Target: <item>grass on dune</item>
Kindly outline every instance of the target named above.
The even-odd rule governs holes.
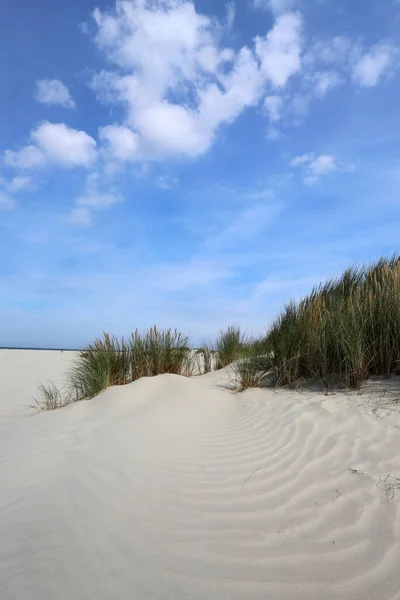
[[[78,398],[91,398],[110,386],[128,384],[142,377],[149,377],[164,373],[185,374],[190,374],[191,367],[189,359],[188,338],[176,330],[158,330],[155,326],[143,334],[136,330],[128,339],[112,337],[105,333],[98,339],[83,349],[71,370],[68,378],[71,389],[75,390]]]
[[[71,390],[67,389],[67,390],[58,388],[53,382],[49,382],[46,384],[41,383],[38,387],[38,396],[34,398],[34,405],[31,407],[41,411],[46,411],[55,410],[63,407],[73,402],[75,400]]]
[[[349,268],[339,278],[330,280],[316,288],[299,303],[290,302],[273,324],[264,341],[271,355],[278,385],[293,386],[303,379],[318,378],[328,387],[334,383],[356,389],[371,375],[387,376],[399,371],[400,349],[400,258],[396,255],[389,259],[383,258],[374,264],[358,268]]]
[[[220,331],[215,341],[203,341],[200,348],[196,349],[197,363],[197,373],[202,374],[208,373],[212,371],[224,368],[230,365],[240,358],[244,356],[247,351],[249,341],[238,326],[230,326],[226,329]]]
[[[256,351],[249,350],[246,356],[237,360],[231,367],[231,382],[237,391],[243,391],[249,388],[266,387],[271,385],[274,380],[271,359],[268,355],[264,355],[260,354]]]
[[[217,368],[220,369],[225,367],[231,364],[243,356],[246,352],[248,341],[245,335],[241,331],[240,326],[230,326],[225,330],[220,331],[216,341],[215,347],[217,354]]]
[[[190,376],[194,373],[204,373],[230,366],[233,380],[238,390],[269,385],[296,387],[302,380],[319,379],[327,389],[333,385],[356,388],[371,375],[389,376],[393,373],[400,373],[400,257],[396,255],[389,259],[383,258],[374,264],[358,268],[350,267],[339,277],[317,286],[300,302],[290,301],[273,323],[264,337],[254,341],[244,334],[237,325],[220,331],[214,343],[206,342],[194,353],[188,346],[188,338],[176,330],[158,330],[155,326],[143,334],[136,330],[128,339],[112,337],[106,334],[83,349],[69,373],[69,393],[63,396],[52,384],[41,386],[38,405],[50,410],[74,400],[93,397],[109,386],[126,384],[141,378],[166,373],[172,373]]]

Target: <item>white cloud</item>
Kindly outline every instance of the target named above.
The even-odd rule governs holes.
[[[274,123],[279,121],[281,118],[281,111],[283,104],[283,98],[279,96],[267,96],[264,101],[264,105],[269,115],[270,121]]]
[[[33,183],[33,179],[29,176],[14,176],[11,180],[7,180],[3,178],[0,178],[0,187],[3,187],[8,193],[13,194],[21,192],[26,191],[32,187]]]
[[[16,203],[13,197],[5,193],[0,192],[0,209],[7,210],[11,210],[16,207]]]
[[[318,98],[322,98],[326,95],[328,91],[342,84],[344,80],[337,72],[330,70],[332,71],[319,72],[314,75],[314,86],[313,88],[314,96]]]
[[[280,14],[288,11],[294,8],[298,4],[297,0],[254,0],[254,7],[260,9],[265,9],[269,10],[275,14]]]
[[[110,172],[119,168],[118,163],[162,160],[170,156],[198,157],[209,149],[222,126],[233,122],[248,108],[258,106],[262,101],[270,122],[267,138],[271,140],[281,136],[280,127],[296,124],[308,111],[312,101],[323,97],[350,77],[354,67],[354,79],[362,85],[371,86],[390,68],[392,47],[379,44],[362,57],[358,45],[343,35],[324,40],[314,39],[306,47],[301,13],[291,11],[298,2],[287,0],[258,0],[257,5],[269,8],[276,16],[274,24],[264,36],[256,36],[253,44],[236,49],[223,46],[224,33],[233,23],[235,10],[232,2],[226,3],[226,13],[220,22],[197,12],[193,0],[120,0],[111,11],[94,10],[95,35],[94,40],[110,67],[110,71],[101,71],[92,78],[91,85],[101,101],[121,105],[124,112],[122,120],[99,128],[100,149],[98,153],[95,140],[85,132],[70,128],[65,124],[44,122],[31,132],[31,143],[17,151],[7,150],[4,155],[5,165],[29,170],[44,165],[54,165],[70,168],[77,166],[91,166],[99,156]],[[37,84],[39,101],[71,107],[74,102],[65,86],[60,80],[39,80]]]
[[[88,166],[96,160],[96,141],[83,131],[76,130],[69,127],[63,123],[55,124],[48,122],[44,122],[31,132],[31,140],[36,144],[26,146],[18,151],[14,151],[6,150],[4,154],[4,161],[6,165],[16,168],[27,169],[32,169],[43,166],[47,164],[52,164],[67,168],[78,166]]]
[[[45,164],[46,160],[42,152],[34,145],[28,145],[17,151],[6,150],[4,154],[4,161],[7,166],[24,169],[33,169]]]
[[[320,71],[309,70],[303,77],[298,91],[294,92],[286,102],[286,113],[295,117],[298,122],[307,115],[314,100],[321,100],[331,90],[345,82],[345,78],[340,74],[334,70]]]
[[[246,193],[244,197],[247,199],[253,200],[270,199],[274,198],[274,192],[272,188],[268,187],[257,191]]]
[[[335,36],[332,38],[314,39],[304,56],[304,64],[313,68],[317,65],[335,65],[333,66],[343,65],[348,63],[352,54],[358,49],[351,39],[345,36]]]
[[[236,8],[234,0],[231,0],[227,2],[226,7],[226,27],[228,30],[232,28],[233,27],[236,15]]]
[[[304,176],[303,180],[305,184],[311,185],[315,183],[323,176],[331,172],[338,170],[347,170],[344,165],[339,165],[332,155],[321,155],[317,156],[313,153],[308,153],[294,158],[290,163],[290,167],[301,167],[303,170]]]
[[[274,87],[284,87],[290,77],[297,73],[301,69],[302,27],[302,19],[299,13],[286,13],[278,17],[275,24],[269,33],[263,38],[257,36],[255,40],[256,51],[257,55],[261,62],[261,71],[270,80]]]
[[[126,111],[123,123],[110,126],[125,129],[105,131],[102,137],[107,146],[115,148],[115,157],[120,160],[159,160],[171,155],[197,157],[209,149],[222,125],[232,123],[246,108],[257,106],[262,99],[271,124],[267,136],[269,140],[280,137],[278,122],[284,127],[298,123],[308,112],[313,101],[320,100],[351,77],[352,70],[362,70],[362,65],[354,67],[361,55],[360,45],[344,35],[325,39],[315,38],[306,46],[301,13],[292,11],[298,3],[290,0],[258,0],[257,5],[271,10],[276,17],[273,27],[263,36],[257,36],[252,46],[244,46],[239,50],[223,47],[221,31],[227,26],[197,12],[192,0],[126,1],[116,3],[116,9],[107,13],[97,9],[93,13],[96,27],[95,42],[114,69],[98,73],[92,80],[92,87],[103,102],[121,104]],[[382,52],[371,51],[381,69],[386,69],[387,63],[382,64]],[[232,25],[233,5],[228,4],[226,22]]]
[[[227,75],[220,74],[220,86],[212,83],[199,93],[200,99],[199,111],[201,123],[212,131],[216,129],[220,123],[231,123],[240,115],[244,108],[256,105],[261,98],[265,87],[265,82],[259,70],[257,62],[252,52],[247,47],[243,47],[237,54],[231,69]]]
[[[296,157],[290,162],[289,166],[296,167],[309,163],[314,159],[315,155],[312,153],[307,153],[309,154],[300,155]]]
[[[266,133],[266,138],[270,141],[275,141],[281,138],[282,137],[282,133],[281,132],[278,128],[274,127],[269,127]]]
[[[87,226],[91,225],[92,221],[91,215],[89,209],[84,207],[76,207],[71,210],[68,216],[68,221],[74,224]]]
[[[83,131],[70,128],[63,123],[55,124],[48,122],[43,122],[37,129],[32,132],[31,136],[33,140],[45,156],[48,162],[53,163],[68,168],[76,166],[89,166],[96,158],[96,141]]]
[[[267,195],[265,191],[259,194],[255,193],[253,196],[255,203],[243,209],[234,212],[230,217],[224,215],[224,221],[218,229],[218,232],[208,237],[205,243],[205,247],[210,251],[214,251],[221,248],[236,245],[238,240],[248,240],[252,239],[263,232],[267,225],[273,222],[277,216],[284,208],[284,204],[280,201],[274,199],[272,193]]]
[[[47,80],[45,79],[36,81],[36,93],[35,97],[37,101],[49,105],[58,105],[67,108],[74,108],[76,104],[71,95],[68,89],[62,81],[58,80]]]
[[[126,126],[113,125],[109,125],[99,129],[99,138],[106,143],[112,156],[122,161],[128,161],[138,159],[139,143],[138,135]]]
[[[360,60],[354,65],[353,74],[353,78],[355,82],[364,87],[375,87],[383,75],[387,73],[392,66],[395,55],[398,51],[394,48],[384,44],[378,44],[370,49],[368,53],[364,54]]]
[[[331,155],[320,155],[309,163],[309,168],[312,173],[317,176],[325,174],[338,168],[335,161],[334,157]]]
[[[127,1],[116,4],[116,9],[110,13],[94,10],[94,18],[97,29],[95,40],[107,59],[116,65],[115,71],[98,73],[92,80],[92,87],[103,102],[124,104],[127,118],[122,126],[133,132],[106,129],[102,134],[103,141],[123,150],[115,152],[123,160],[132,155],[123,142],[129,138],[128,146],[135,148],[134,155],[143,159],[157,159],[170,155],[185,155],[196,157],[208,150],[220,126],[234,121],[247,107],[256,106],[261,99],[269,82],[283,88],[288,80],[300,68],[301,20],[299,14],[289,14],[278,17],[276,24],[266,36],[257,38],[255,50],[246,46],[237,51],[220,46],[221,30],[226,26],[196,12],[193,2],[177,2],[171,0],[155,3],[145,0],[139,2]],[[227,25],[231,26],[234,14],[232,4],[228,4]]]
[[[105,180],[101,173],[97,172],[93,172],[87,175],[84,193],[76,199],[75,206],[67,217],[69,221],[77,224],[86,225],[90,225],[92,221],[92,213],[95,211],[101,211],[107,209],[121,201],[121,197],[115,189],[111,188],[109,182]]]
[[[159,189],[167,190],[171,189],[178,184],[179,184],[179,179],[176,177],[171,177],[161,175],[161,176],[157,177],[156,181],[155,182],[156,187],[161,188]]]
[[[194,157],[204,153],[210,145],[213,137],[213,130],[202,126],[198,114],[184,106],[163,101],[154,103],[137,111],[134,118],[136,127],[142,138],[143,148],[146,154],[146,146],[150,155],[155,154],[162,156],[169,154],[185,154]]]
[[[11,192],[15,193],[27,190],[31,187],[33,182],[32,177],[28,176],[15,176],[8,184],[8,190]]]

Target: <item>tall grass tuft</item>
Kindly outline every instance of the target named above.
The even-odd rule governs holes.
[[[231,367],[232,371],[231,381],[234,385],[237,391],[243,391],[249,388],[254,388],[270,386],[275,380],[275,375],[270,355],[260,354],[254,349],[248,351],[247,355],[233,363]]]
[[[49,411],[58,409],[67,405],[74,401],[74,398],[70,390],[60,389],[52,382],[45,384],[41,383],[38,387],[38,397],[33,398],[35,404],[31,407],[41,411]]]
[[[190,374],[190,367],[188,338],[176,330],[158,330],[155,326],[142,334],[137,329],[129,339],[111,337],[107,333],[83,349],[71,370],[69,376],[69,385],[78,398],[89,398],[95,396],[108,387],[114,385],[124,385],[132,382],[142,377],[149,377],[163,373]]]
[[[389,376],[393,372],[398,372],[400,363],[400,261],[398,254],[389,259],[383,258],[373,265],[348,269],[340,276],[314,288],[311,293],[298,303],[290,302],[272,325],[265,339],[276,373],[278,385],[295,386],[301,379],[318,378],[328,387],[334,383],[357,389],[369,375]]]
[[[221,330],[215,344],[217,355],[217,368],[220,369],[229,365],[240,358],[245,354],[247,346],[247,341],[245,336],[241,332],[240,327],[236,326],[230,326],[225,330]]]

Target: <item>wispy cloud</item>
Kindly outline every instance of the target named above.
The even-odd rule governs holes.
[[[320,180],[324,176],[335,171],[346,171],[348,172],[354,170],[354,166],[350,164],[345,164],[337,161],[334,156],[321,154],[316,156],[313,152],[308,154],[300,155],[296,157],[291,161],[289,166],[302,168],[303,174],[303,180],[305,184],[312,185]]]
[[[92,213],[107,209],[121,201],[121,197],[117,190],[98,172],[92,172],[86,178],[86,183],[84,192],[76,201],[74,207],[68,216],[68,220],[73,223],[86,226],[92,224]]]
[[[257,9],[269,10],[275,14],[280,14],[291,10],[296,7],[300,4],[300,0],[253,0],[253,6]]]
[[[392,46],[382,43],[373,47],[358,60],[354,66],[353,71],[353,78],[355,82],[364,87],[375,87],[383,77],[394,67],[395,59],[399,57],[399,50]]]
[[[62,81],[58,80],[51,80],[44,79],[36,81],[36,92],[35,97],[38,102],[49,105],[58,105],[65,108],[75,108],[76,104],[71,95],[68,89]]]
[[[12,210],[16,205],[15,199],[11,196],[5,193],[1,192],[0,193],[0,209],[5,210]]]
[[[155,183],[156,187],[160,189],[167,190],[173,189],[175,186],[179,184],[179,179],[176,177],[172,177],[165,175],[161,175],[156,178]]]

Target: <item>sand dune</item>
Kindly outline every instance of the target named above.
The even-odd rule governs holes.
[[[58,353],[13,353],[0,350],[0,485],[0,598],[6,600],[80,599],[84,600],[247,599],[334,600],[341,598],[386,600],[400,598],[400,490],[390,501],[376,485],[382,475],[400,476],[400,414],[389,409],[378,416],[361,396],[302,394],[296,392],[256,390],[234,395],[224,387],[228,376],[222,371],[191,379],[170,375],[141,380],[124,387],[110,389],[91,401],[84,401],[53,412],[37,414],[25,407],[38,379],[62,380],[68,358]]]

